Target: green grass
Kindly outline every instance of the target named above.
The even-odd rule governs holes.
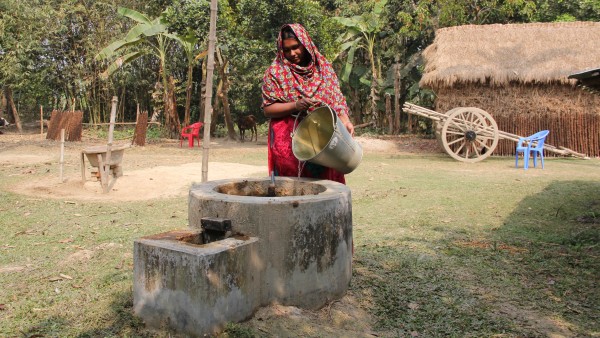
[[[510,158],[494,158],[470,165],[439,157],[423,158],[374,156],[366,159],[361,169],[371,173],[370,178],[351,176],[349,184],[353,188],[354,236],[357,247],[352,289],[377,317],[377,328],[401,337],[416,332],[425,336],[547,336],[554,333],[572,335],[591,336],[599,334],[598,314],[600,298],[597,282],[600,278],[599,222],[594,217],[600,209],[600,172],[597,160],[551,159],[545,170],[533,169],[527,171],[512,168]]]
[[[479,337],[600,336],[600,291],[597,284],[600,279],[600,222],[600,164],[599,160],[546,159],[546,169],[515,169],[512,158],[491,158],[473,165],[457,162],[445,155],[432,156],[371,154],[367,152],[359,168],[347,177],[352,193],[355,254],[350,292],[374,318],[373,331],[384,337],[410,336],[416,333],[421,337]],[[41,180],[49,175],[42,165],[4,165],[0,163],[1,236],[0,244],[0,297],[0,336],[101,337],[168,336],[171,332],[148,332],[140,320],[132,315],[132,243],[135,238],[187,226],[187,197],[124,203],[70,201],[20,195],[7,188],[24,180]],[[209,160],[264,165],[266,152],[240,146],[239,150],[226,149],[213,151]],[[225,335],[253,337],[266,335],[243,324],[228,324]],[[172,145],[156,156],[164,156],[169,152],[182,158],[193,152]],[[20,175],[28,167],[37,168],[34,174]]]

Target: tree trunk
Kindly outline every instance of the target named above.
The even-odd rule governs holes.
[[[357,124],[361,124],[363,121],[363,107],[360,100],[358,90],[351,88],[350,93],[350,100],[354,117],[354,121],[353,122]]]
[[[177,113],[177,107],[176,103],[174,78],[171,75],[168,79],[167,87],[165,91],[165,113],[167,118],[169,122],[167,124],[171,133],[171,137],[179,137],[179,135],[181,128],[180,122]]]
[[[388,134],[393,134],[393,121],[394,123],[392,112],[391,95],[387,93],[385,95],[385,114],[388,126]]]
[[[19,115],[12,96],[12,89],[6,85],[5,89],[5,93],[8,103],[10,104],[12,115],[13,120],[20,134],[21,132],[22,134],[22,126]]]
[[[219,94],[219,98],[221,99],[223,107],[223,112],[226,126],[228,131],[228,135],[231,140],[237,140],[237,136],[235,131],[231,117],[229,104],[228,99],[228,95],[229,85],[228,76],[226,70],[228,65],[228,61],[223,59],[220,49],[217,48],[217,54],[219,69],[219,73],[222,80],[222,86],[221,91]]]
[[[221,108],[220,110],[221,99],[220,101],[219,97],[221,94],[223,83],[222,85],[222,80],[220,80],[217,85],[214,103],[213,105],[212,120],[210,131],[211,136],[215,137],[216,126],[218,122],[218,118]]]
[[[394,66],[394,117],[393,130],[393,134],[398,135],[400,134],[401,108],[400,105],[400,64],[396,63]]]
[[[192,85],[193,81],[192,77],[193,73],[193,66],[191,63],[188,68],[187,78],[186,93],[185,111],[184,118],[184,126],[188,126],[190,123],[190,109],[192,94]]]
[[[160,56],[160,64],[159,71],[163,84],[163,99],[165,124],[171,138],[179,137],[180,129],[181,128],[179,119],[176,110],[176,104],[174,90],[174,80],[172,76],[167,76],[165,60],[166,56],[161,53]]]
[[[123,87],[123,88],[119,104],[119,107],[117,111],[117,119],[118,121],[118,116],[120,116],[122,122],[125,122],[125,106],[126,88],[128,87],[124,86]]]
[[[0,91],[0,117],[4,117],[4,115],[7,110],[7,100],[4,91]]]
[[[200,104],[199,121],[204,121],[204,109],[205,105],[206,93],[206,89],[207,67],[207,58],[205,58],[201,64],[201,71],[200,96]]]
[[[384,123],[383,119],[380,119],[378,115],[378,110],[377,103],[379,99],[378,83],[379,77],[377,70],[377,66],[375,62],[375,57],[373,49],[373,45],[371,42],[369,45],[369,57],[371,65],[372,75],[371,89],[370,94],[371,99],[370,106],[371,104],[370,111],[372,120],[376,122],[375,127],[382,128]]]

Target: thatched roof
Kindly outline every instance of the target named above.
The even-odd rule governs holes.
[[[437,30],[434,42],[424,51],[425,69],[420,85],[427,87],[451,87],[457,83],[503,85],[513,82],[522,83],[573,83],[577,81],[566,78],[572,73],[598,67],[600,60],[600,22],[553,23],[470,25],[445,28]]]

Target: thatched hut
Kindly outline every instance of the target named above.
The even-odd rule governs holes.
[[[590,156],[600,157],[600,96],[577,85],[577,80],[567,78],[570,74],[600,67],[600,22],[571,22],[567,23],[499,24],[478,26],[471,25],[446,28],[437,30],[434,42],[424,52],[426,66],[420,85],[434,89],[437,96],[435,109],[441,113],[456,107],[478,107],[490,113],[496,121],[500,130],[519,135],[525,136],[544,129],[551,130],[547,142],[558,147],[565,147]],[[513,141],[501,140],[495,150],[494,155],[514,155],[515,145]]]

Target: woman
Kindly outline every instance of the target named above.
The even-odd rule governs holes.
[[[268,162],[269,172],[273,172],[277,176],[300,176],[333,180],[341,183],[345,183],[344,175],[334,169],[321,166],[310,162],[300,163],[292,153],[292,134],[297,114],[302,114],[310,110],[316,105],[325,103],[337,114],[351,135],[354,135],[354,127],[348,117],[348,108],[344,97],[341,92],[337,77],[329,61],[319,52],[303,26],[299,24],[287,24],[281,28],[277,41],[277,56],[264,74],[262,91],[263,101],[262,105],[265,116],[270,118],[268,145],[269,149]]]

